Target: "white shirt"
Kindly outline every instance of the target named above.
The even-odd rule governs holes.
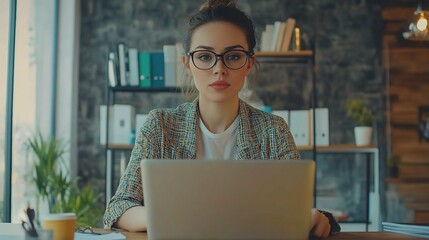
[[[236,159],[237,153],[237,141],[239,121],[238,115],[233,123],[222,133],[215,134],[209,131],[204,124],[200,117],[199,122],[199,131],[197,135],[197,159],[218,159],[216,160]]]

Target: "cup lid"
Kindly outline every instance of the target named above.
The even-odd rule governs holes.
[[[41,217],[42,222],[44,220],[76,220],[76,214],[74,213],[51,213],[53,214],[49,214],[42,216]]]

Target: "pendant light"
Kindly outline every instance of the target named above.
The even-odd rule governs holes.
[[[420,1],[415,12],[409,24],[406,32],[403,32],[403,37],[408,40],[421,41],[429,41],[429,23],[428,25],[429,17],[429,12],[427,11],[422,10],[422,5]]]

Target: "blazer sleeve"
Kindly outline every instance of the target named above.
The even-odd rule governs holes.
[[[274,133],[270,135],[273,137],[272,142],[277,143],[275,144],[276,152],[276,159],[288,159],[292,160],[296,159],[300,159],[300,155],[297,149],[291,132],[285,120],[281,118],[276,116],[274,122]]]
[[[160,130],[159,118],[155,112],[151,111],[148,116],[138,135],[133,149],[131,155],[130,160],[124,174],[121,178],[115,194],[111,199],[105,210],[103,221],[104,224],[104,228],[109,229],[114,225],[122,214],[131,207],[138,206],[143,206],[143,193],[141,176],[140,161],[143,159],[155,159],[159,158],[159,148],[157,134]]]

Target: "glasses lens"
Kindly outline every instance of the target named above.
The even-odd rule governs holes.
[[[245,51],[235,50],[231,50],[233,51],[228,51],[224,53],[223,59],[226,66],[231,69],[238,69],[242,68],[245,64],[247,60],[247,56]]]
[[[195,51],[192,56],[192,59],[196,67],[200,69],[208,69],[212,68],[215,64],[216,60],[216,57],[214,53],[209,51]]]

